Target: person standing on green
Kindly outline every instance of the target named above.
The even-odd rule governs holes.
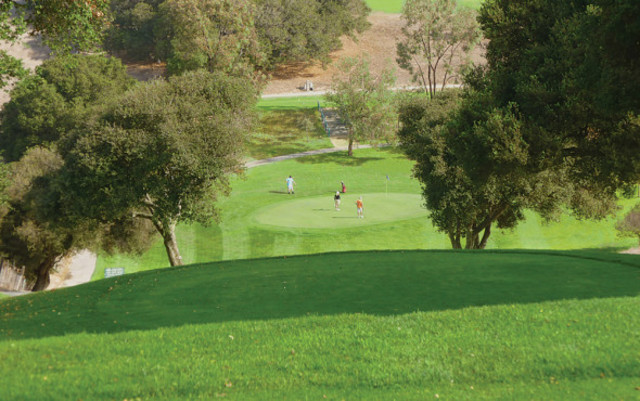
[[[363,211],[363,205],[362,196],[360,196],[358,200],[356,202],[358,218],[364,218]]]
[[[295,182],[291,175],[286,179],[288,194],[294,194],[294,186]]]

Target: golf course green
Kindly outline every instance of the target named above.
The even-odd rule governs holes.
[[[418,194],[381,193],[361,194],[342,194],[340,211],[334,208],[333,192],[326,196],[318,197],[310,197],[280,202],[260,209],[254,215],[256,221],[261,224],[283,227],[333,229],[360,227],[364,225],[378,224],[427,216],[427,212],[421,204],[423,199]],[[359,219],[356,212],[355,202],[361,195],[365,204],[364,213],[365,218]]]

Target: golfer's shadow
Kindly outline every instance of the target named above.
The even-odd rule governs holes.
[[[269,191],[269,193],[278,194],[288,194],[288,192],[286,191],[280,191],[273,190]]]
[[[335,216],[331,218],[338,219],[356,219],[359,217],[355,216]]]
[[[312,211],[330,211],[333,209],[323,208],[319,208],[315,209],[312,209]]]

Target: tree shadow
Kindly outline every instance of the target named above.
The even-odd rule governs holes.
[[[108,333],[235,321],[283,319],[314,315],[332,315],[358,313],[383,316],[484,306],[617,297],[637,297],[640,293],[640,257],[590,251],[559,252],[545,251],[383,251],[377,252],[355,252],[219,262],[148,271],[89,283],[77,287],[0,300],[0,340],[38,338],[78,333]]]

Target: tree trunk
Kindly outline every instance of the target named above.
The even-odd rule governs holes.
[[[351,138],[349,138],[348,149],[348,156],[353,156],[353,139]]]
[[[164,244],[167,254],[171,266],[179,266],[183,264],[181,255],[180,254],[175,234],[175,223],[170,223],[163,233],[162,233]]]
[[[482,239],[478,247],[478,249],[485,249],[486,246],[490,235],[491,233],[491,224],[489,224],[484,231]]]
[[[449,233],[449,238],[453,249],[460,249],[462,248],[461,245],[459,238],[453,233]]]
[[[42,291],[48,287],[50,283],[50,272],[53,268],[55,263],[55,258],[51,259],[47,259],[40,264],[36,273],[36,281],[32,290],[33,292]]]
[[[477,235],[475,232],[475,228],[474,230],[475,225],[474,225],[467,228],[466,237],[466,242],[465,249],[476,249],[477,242]]]

